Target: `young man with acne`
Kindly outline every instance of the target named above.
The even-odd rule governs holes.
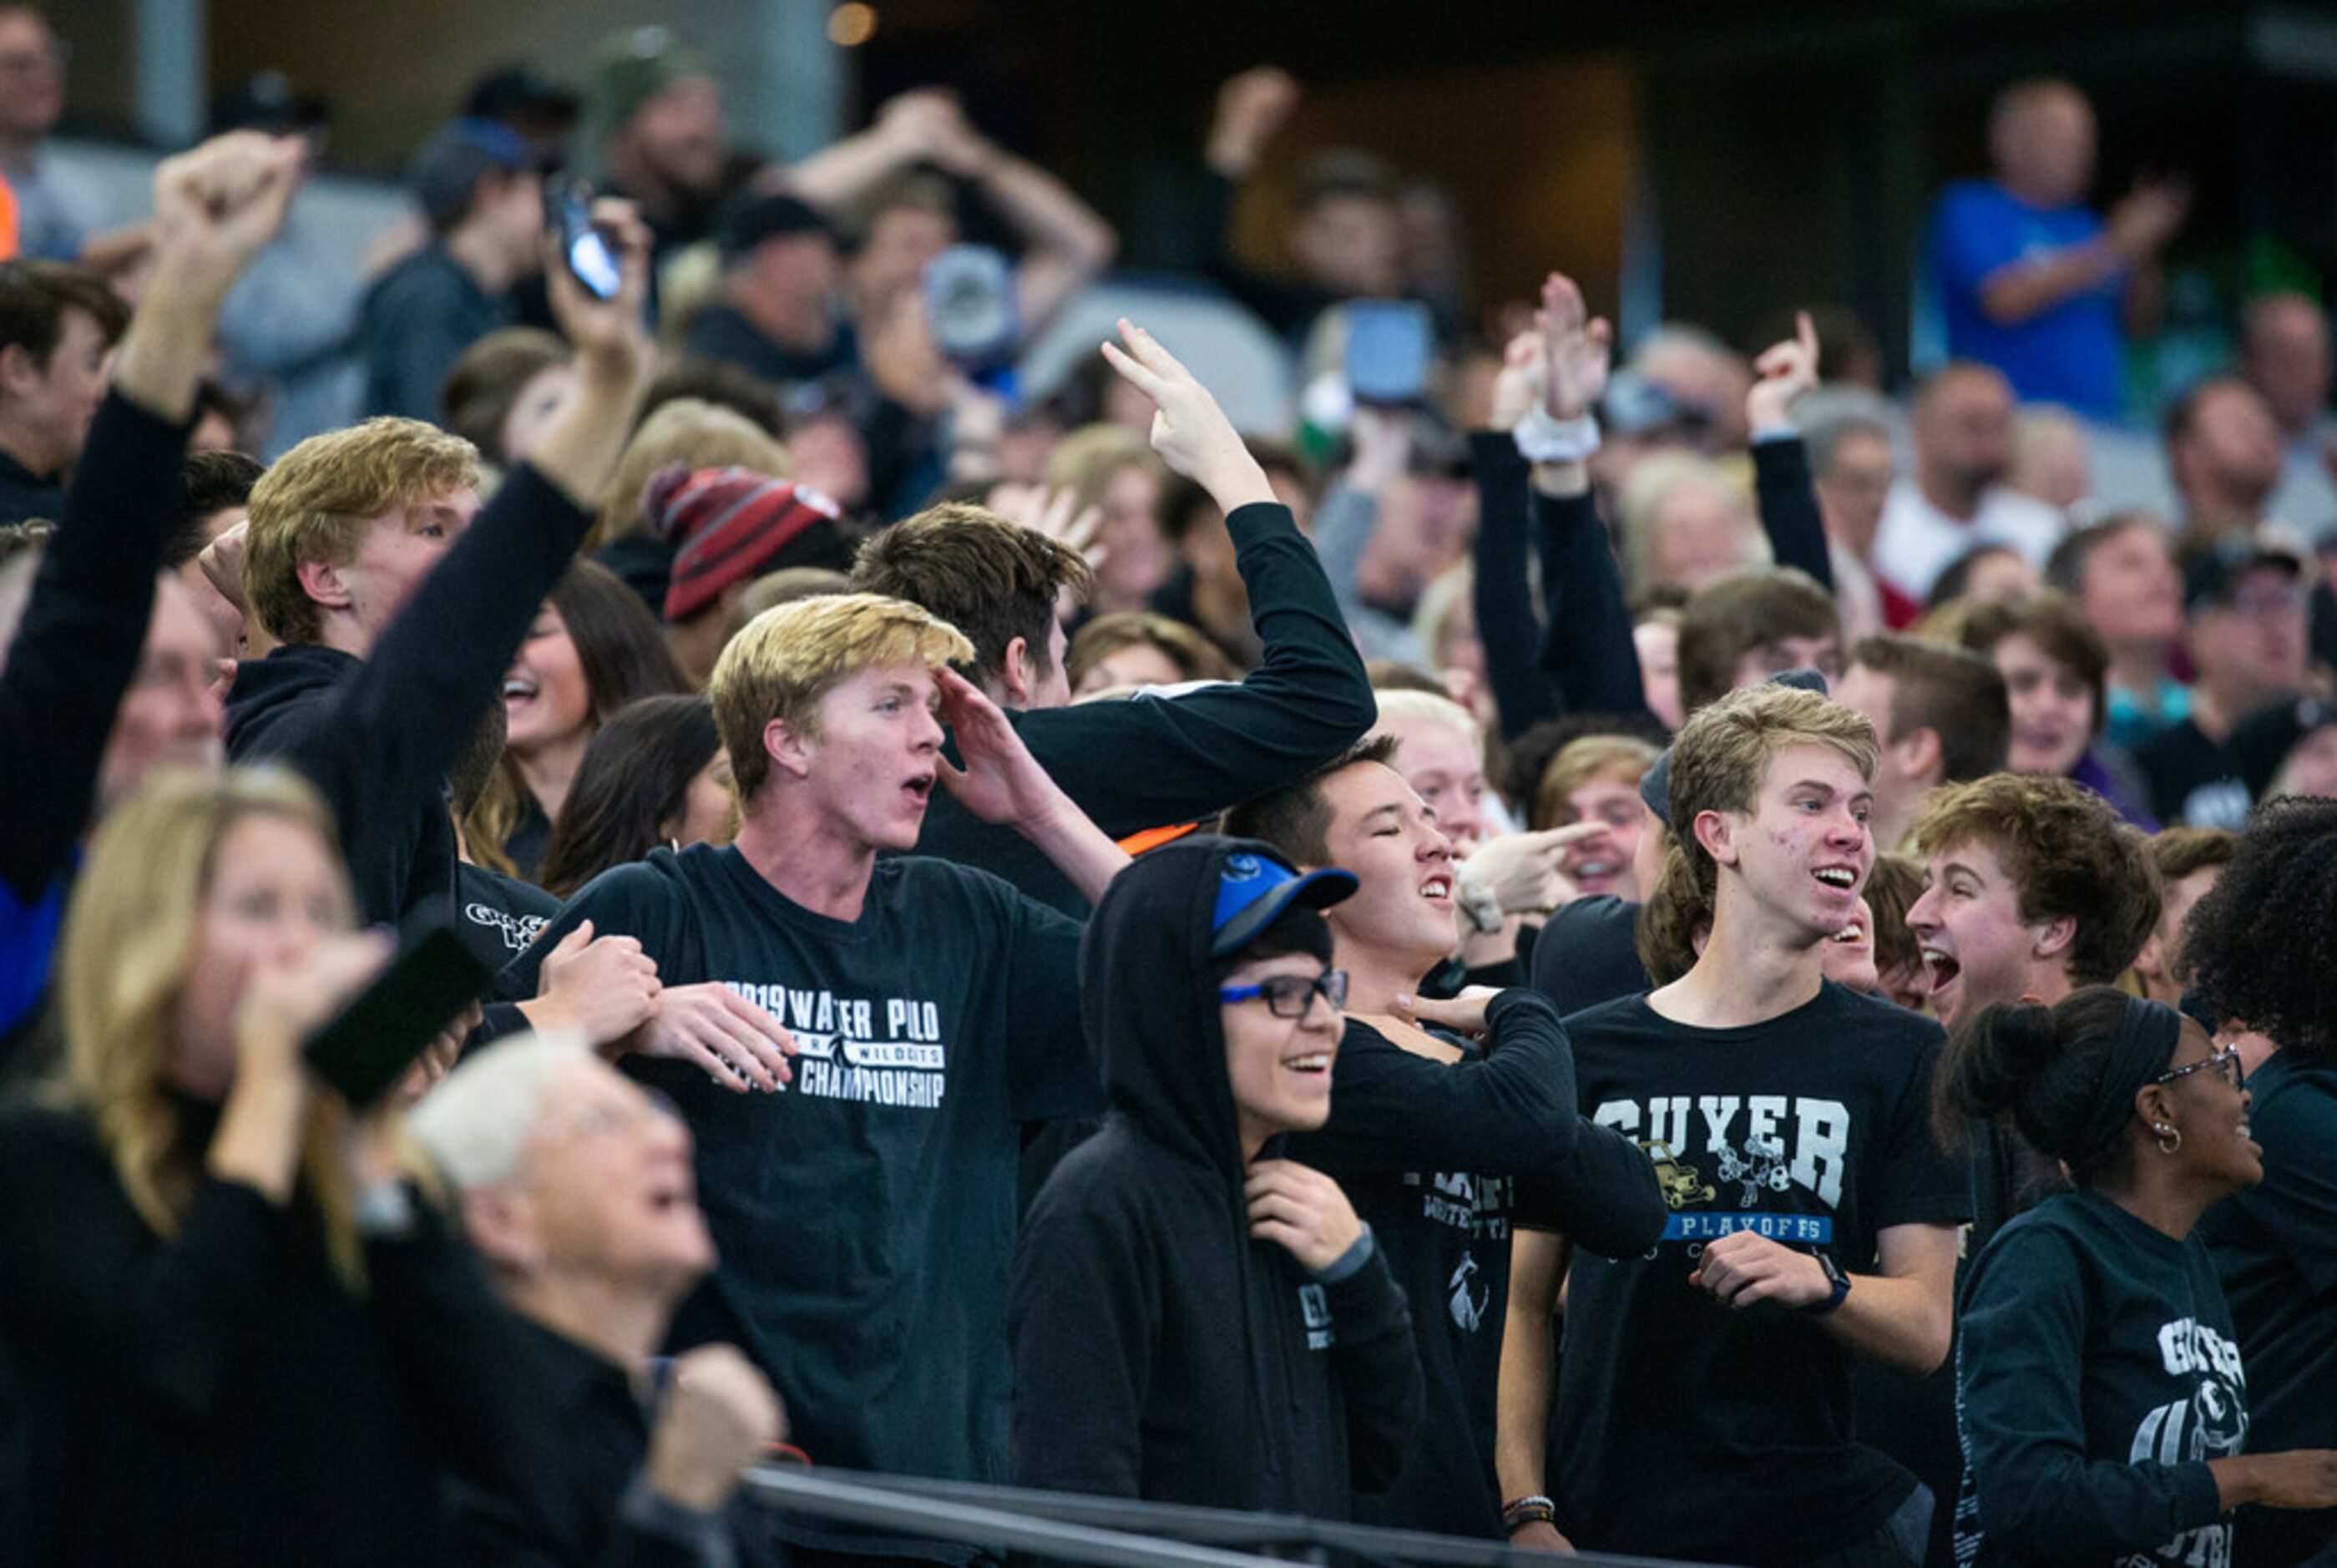
[[[1674,747],[1667,786],[1675,847],[1712,898],[1712,935],[1692,969],[1673,984],[1570,1018],[1581,1110],[1647,1147],[1666,1176],[1667,1230],[1648,1253],[1620,1261],[1577,1254],[1569,1284],[1569,1339],[1552,1410],[1548,1338],[1511,1326],[1502,1367],[1498,1456],[1514,1544],[1752,1564],[1920,1563],[1934,1500],[1910,1473],[1849,1435],[1848,1357],[1868,1357],[1920,1377],[1940,1365],[1949,1347],[1956,1229],[1968,1211],[1963,1172],[1931,1142],[1926,1112],[1937,1025],[1823,979],[1823,947],[1852,918],[1873,851],[1868,826],[1876,745],[1865,719],[1810,691],[1770,685],[1733,692],[1691,716]],[[1512,1300],[1545,1304],[1560,1268],[1555,1237],[1521,1238],[1512,1271]]]
[[[1291,1156],[1335,1178],[1372,1226],[1408,1299],[1427,1396],[1420,1436],[1393,1488],[1359,1504],[1359,1518],[1396,1527],[1498,1538],[1501,1508],[1492,1470],[1493,1400],[1500,1364],[1512,1222],[1521,1213],[1579,1230],[1589,1245],[1623,1256],[1653,1243],[1665,1218],[1652,1168],[1628,1138],[1585,1123],[1576,1111],[1570,1051],[1554,1007],[1533,991],[1472,988],[1450,1003],[1415,1000],[1413,993],[1454,947],[1458,935],[1452,847],[1437,816],[1400,773],[1401,743],[1377,735],[1317,774],[1247,803],[1227,817],[1227,831],[1267,842],[1301,868],[1339,867],[1356,879],[1357,891],[1327,912],[1337,966],[1348,975],[1347,1016],[1335,1061],[1328,1123],[1292,1139]]]
[[[1386,1243],[1330,1178],[1286,1155],[1284,1135],[1320,1127],[1330,1113],[1346,976],[1333,967],[1333,939],[1319,910],[1351,896],[1357,881],[1343,869],[1297,873],[1262,843],[1200,835],[1154,850],[1131,867],[1100,903],[1082,955],[1086,1011],[1113,1108],[1101,1131],[1066,1157],[1037,1197],[1016,1248],[1012,1306],[1015,1481],[1026,1486],[1347,1519],[1356,1493],[1382,1489],[1407,1465],[1423,1396],[1403,1296],[1390,1275]]]
[[[978,818],[1021,831],[1090,900],[1129,861],[1032,761],[1002,713],[949,667],[971,655],[965,638],[917,606],[869,594],[798,600],[757,617],[727,646],[709,688],[743,813],[731,846],[697,845],[613,868],[584,887],[506,979],[525,988],[533,963],[583,921],[639,938],[665,986],[625,1068],[679,1104],[697,1141],[699,1192],[723,1262],[676,1318],[676,1343],[736,1342],[768,1372],[787,1405],[798,1443],[822,1465],[993,1483],[1006,1480],[1010,1380],[1005,1317],[1021,1124],[1100,1110],[1095,1069],[1080,1029],[1077,925],[983,871],[901,852],[914,848],[937,784]],[[795,1544],[865,1553],[883,1547],[805,1527],[788,1531]],[[965,766],[942,756],[946,720]]]

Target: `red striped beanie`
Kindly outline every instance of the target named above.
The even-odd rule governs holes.
[[[654,530],[677,548],[662,612],[669,624],[689,620],[715,603],[730,585],[786,564],[777,559],[799,542],[815,543],[823,564],[834,554],[838,505],[820,492],[737,466],[693,470],[677,463],[655,474],[643,493],[643,517]]]

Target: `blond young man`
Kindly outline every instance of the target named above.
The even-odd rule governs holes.
[[[842,594],[799,601],[760,614],[724,651],[709,690],[741,799],[742,825],[731,847],[695,846],[611,870],[582,890],[512,978],[585,921],[640,938],[666,987],[625,1068],[676,1102],[697,1137],[699,1192],[723,1260],[711,1283],[680,1310],[677,1343],[736,1342],[767,1371],[791,1410],[797,1439],[819,1464],[969,1480],[1004,1481],[1011,1382],[1005,1317],[1015,1218],[1020,1123],[1098,1112],[1102,1093],[1080,1029],[1077,925],[974,868],[911,855],[937,785],[982,820],[1012,826],[1093,900],[1128,860],[1045,775],[997,708],[950,668],[972,652],[963,634],[914,605],[871,594]],[[942,756],[945,720],[964,767]],[[837,1547],[834,1537],[805,1533],[797,1544]]]
[[[1496,1453],[1514,1542],[1551,1548],[1560,1532],[1589,1549],[1650,1556],[1759,1563],[1920,1562],[1931,1498],[1907,1471],[1848,1437],[1847,1357],[1854,1352],[1920,1376],[1938,1366],[1949,1346],[1955,1228],[1967,1210],[1963,1174],[1929,1140],[1926,1091],[1941,1034],[1934,1024],[1823,979],[1823,948],[1853,915],[1873,851],[1868,824],[1877,747],[1866,720],[1812,692],[1771,685],[1733,692],[1691,716],[1673,750],[1668,787],[1674,848],[1713,903],[1712,936],[1692,969],[1671,985],[1570,1017],[1581,1112],[1640,1142],[1657,1161],[1672,1216],[1651,1252],[1619,1261],[1577,1253],[1568,1290],[1568,1342],[1551,1424],[1549,1305],[1563,1259],[1559,1238],[1522,1233],[1515,1242]]]
[[[454,911],[456,847],[445,800],[445,775],[497,693],[498,683],[542,602],[583,538],[644,385],[652,349],[640,318],[647,278],[648,233],[622,204],[608,203],[599,215],[623,258],[623,285],[615,299],[596,299],[557,266],[549,270],[552,307],[576,352],[576,375],[529,452],[482,509],[477,454],[469,443],[415,421],[384,419],[310,438],[279,459],[251,493],[242,584],[248,612],[279,645],[264,659],[243,662],[228,698],[228,744],[231,760],[282,760],[309,778],[332,806],[364,919],[381,923],[434,905]]]

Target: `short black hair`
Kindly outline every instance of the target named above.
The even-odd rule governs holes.
[[[1328,862],[1327,833],[1332,817],[1321,786],[1330,776],[1364,762],[1392,766],[1398,743],[1393,735],[1376,734],[1360,740],[1334,760],[1303,777],[1228,809],[1220,819],[1217,831],[1227,837],[1253,838],[1268,844],[1296,867],[1322,867]]]
[[[256,459],[239,452],[225,450],[188,454],[182,470],[186,496],[183,523],[166,545],[163,564],[173,569],[195,559],[210,542],[205,521],[220,511],[247,505],[252,487],[266,470]]]
[[[2239,838],[2236,852],[2214,887],[2190,910],[2181,967],[2219,1021],[2239,1019],[2281,1045],[2321,1063],[2337,1061],[2337,800],[2293,796],[2260,807]]]

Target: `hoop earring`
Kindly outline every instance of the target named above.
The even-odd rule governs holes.
[[[2183,1141],[2181,1131],[2171,1124],[2161,1122],[2153,1125],[2159,1135],[2156,1141],[2161,1154],[2171,1157],[2180,1151]]]

